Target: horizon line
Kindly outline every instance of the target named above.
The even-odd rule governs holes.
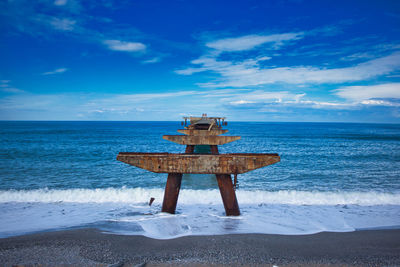
[[[0,122],[180,122],[184,120],[4,120],[0,119]],[[228,123],[327,123],[356,124],[400,124],[399,122],[364,122],[342,121],[233,121],[227,120]]]

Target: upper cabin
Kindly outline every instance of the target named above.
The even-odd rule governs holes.
[[[226,117],[208,117],[206,113],[202,113],[202,117],[183,117],[184,121],[182,121],[182,125],[184,125],[185,129],[192,130],[220,130],[222,127],[227,125],[227,122],[225,121]]]

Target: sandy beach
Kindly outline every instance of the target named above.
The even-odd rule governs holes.
[[[67,265],[92,266],[204,266],[212,265],[221,266],[283,266],[287,265],[306,266],[312,265],[319,266],[340,266],[344,265],[361,266],[400,266],[400,230],[376,230],[341,233],[326,232],[310,235],[299,235],[295,236],[283,235],[248,234],[207,236],[190,236],[167,240],[158,240],[140,236],[126,236],[103,233],[95,229],[79,229],[75,230],[52,232],[47,232],[0,239],[0,266],[23,265],[42,265],[46,266]]]

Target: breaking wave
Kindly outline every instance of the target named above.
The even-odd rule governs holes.
[[[151,197],[154,197],[158,203],[162,202],[164,189],[137,188],[123,188],[81,189],[46,189],[24,190],[0,190],[0,203],[15,202],[35,202],[48,203],[61,202],[84,203],[147,203]],[[309,191],[264,191],[258,190],[254,191],[238,190],[237,197],[240,204],[277,204],[300,205],[361,205],[365,206],[372,205],[400,205],[400,193],[368,192],[331,192]],[[219,190],[215,189],[211,190],[200,190],[182,189],[179,198],[179,204],[221,204],[221,199]]]

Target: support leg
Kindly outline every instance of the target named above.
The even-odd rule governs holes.
[[[182,177],[182,174],[178,173],[169,173],[168,176],[164,194],[164,196],[162,208],[162,212],[167,212],[173,214],[175,214],[176,207],[180,189]]]
[[[235,192],[233,186],[231,176],[230,174],[217,174],[216,176],[221,195],[226,213],[227,216],[236,216],[240,215],[240,212]]]

